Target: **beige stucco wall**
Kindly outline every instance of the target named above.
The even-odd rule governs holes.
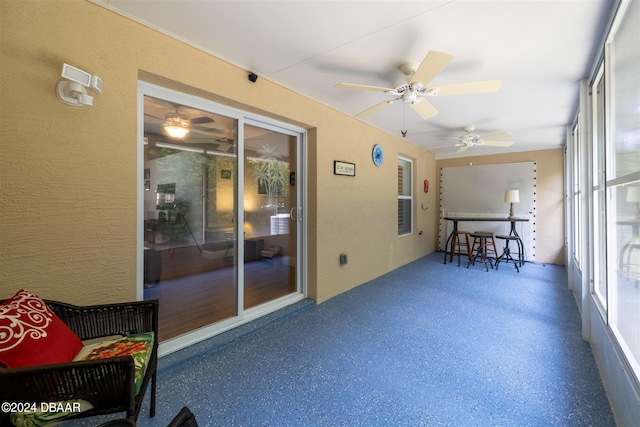
[[[443,167],[464,166],[471,164],[480,165],[525,162],[537,162],[536,235],[536,262],[565,265],[564,224],[564,158],[563,149],[552,149],[486,156],[472,156],[438,160],[436,164],[438,171]],[[436,187],[439,201],[440,175],[438,172],[438,184]]]
[[[308,231],[309,295],[320,302],[436,250],[437,193],[418,193],[415,206],[417,229],[413,236],[396,238],[396,158],[398,153],[415,159],[415,182],[437,179],[434,155],[270,82],[266,77],[251,84],[245,71],[84,0],[25,0],[21,1],[0,1],[0,153],[0,298],[8,297],[20,288],[28,288],[44,297],[79,304],[131,300],[136,298],[137,162],[137,84],[140,79],[308,128],[309,144]],[[93,107],[70,107],[58,101],[54,92],[64,62],[101,76],[105,92],[95,96]],[[332,175],[334,159],[356,163],[356,178]],[[371,148],[376,142],[385,148],[386,161],[379,169],[371,163]],[[349,264],[339,266],[339,253],[348,253]]]

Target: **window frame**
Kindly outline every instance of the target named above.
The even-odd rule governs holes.
[[[414,161],[407,157],[399,155],[398,158],[398,177],[397,175],[398,193],[397,197],[398,203],[398,209],[397,213],[398,217],[398,237],[401,237],[413,234],[414,226],[414,216],[413,212],[414,208],[414,185],[413,181],[414,171]],[[401,232],[400,225],[400,220],[401,212],[400,207],[401,201],[405,201],[409,200],[409,207],[408,211],[409,219],[409,232]],[[401,193],[400,189],[401,181],[400,183],[401,175],[400,171],[401,163],[402,162],[409,164],[408,195]],[[405,184],[405,178],[402,174],[402,184]]]
[[[607,234],[606,225],[607,221],[604,166],[606,162],[606,152],[605,148],[606,142],[606,104],[605,93],[599,95],[599,88],[601,84],[606,93],[605,76],[605,66],[603,60],[599,65],[589,88],[591,96],[591,113],[592,139],[591,143],[592,173],[592,186],[591,191],[592,207],[593,258],[591,276],[592,287],[591,292],[602,316],[606,321],[608,302],[606,277],[607,265]],[[604,218],[599,217],[599,209],[604,209]],[[604,206],[600,206],[599,201],[600,199]],[[599,198],[600,194],[604,197]]]
[[[640,7],[636,2],[633,7],[631,1],[621,1],[604,46],[605,59],[604,64],[605,107],[604,109],[605,143],[603,148],[605,157],[603,182],[605,201],[606,235],[607,313],[605,319],[615,339],[616,344],[623,355],[623,359],[629,370],[634,373],[635,386],[640,389],[640,356],[637,352],[639,348],[630,348],[627,334],[620,327],[626,323],[622,313],[629,313],[629,300],[621,295],[621,271],[618,263],[620,244],[617,224],[620,219],[619,215],[618,190],[640,182],[640,169],[627,170],[621,173],[619,169],[618,131],[626,125],[621,125],[619,106],[625,106],[625,102],[615,95],[620,93],[620,87],[625,80],[616,59],[621,53],[617,46],[621,39],[620,34],[629,37],[621,29],[629,30],[633,25],[629,16],[640,14]],[[624,89],[624,94],[630,93],[637,94],[638,87]],[[627,74],[637,77],[637,72]],[[631,37],[638,36],[634,30]],[[640,84],[640,80],[634,80],[635,84]],[[621,108],[623,115],[628,112]],[[630,66],[633,70],[633,61]]]

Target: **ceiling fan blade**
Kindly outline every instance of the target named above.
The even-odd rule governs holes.
[[[410,83],[421,82],[425,86],[435,78],[454,58],[453,56],[440,52],[434,51],[429,51],[411,78]]]
[[[335,86],[337,87],[351,89],[363,90],[370,91],[381,92],[392,91],[395,89],[375,86],[363,85],[357,84],[341,83],[340,83]]]
[[[439,114],[438,110],[430,103],[425,99],[421,98],[418,102],[411,103],[410,106],[420,115],[423,120],[426,120]]]
[[[457,153],[461,153],[467,150],[469,147],[465,145],[464,145],[457,150]]]
[[[489,135],[481,137],[482,140],[487,141],[513,136],[512,134],[505,132],[503,133],[501,133]]]
[[[203,116],[201,117],[195,118],[190,120],[191,124],[198,124],[213,123],[214,121],[213,119],[207,116]]]
[[[144,113],[144,116],[153,120],[160,123],[163,123],[167,120],[165,119],[160,118],[148,113]]]
[[[432,150],[442,148],[449,147],[453,146],[450,144],[446,144],[448,145],[444,145],[429,147],[427,147],[428,150]]]
[[[196,132],[199,131],[203,134],[213,134],[211,133],[220,134],[224,134],[228,132],[227,130],[211,127],[195,126],[191,126],[191,129]]]
[[[373,106],[368,109],[361,112],[354,116],[354,117],[359,118],[374,112],[388,105],[390,101],[385,101],[383,102]]]
[[[507,147],[508,147],[514,144],[513,142],[503,141],[485,141],[480,145],[487,146]]]
[[[194,136],[199,135],[210,138],[215,138],[226,133],[227,132],[222,130],[216,129],[204,129],[196,127],[191,127],[190,129],[192,132]]]
[[[235,145],[225,141],[220,141],[220,142],[218,146],[218,150],[224,152],[228,152],[230,148],[231,148]]]
[[[438,92],[431,96],[444,96],[466,94],[482,93],[497,92],[501,85],[501,79],[494,79],[490,80],[487,80],[471,82],[442,85],[430,87]]]

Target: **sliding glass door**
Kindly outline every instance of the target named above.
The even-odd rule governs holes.
[[[252,315],[252,311],[268,312],[304,296],[301,270],[298,266],[301,250],[302,223],[301,188],[296,182],[296,175],[300,172],[302,133],[295,129],[246,116],[242,113],[196,98],[141,84],[141,106],[144,111],[142,145],[140,222],[142,263],[141,298],[160,300],[160,341],[172,340],[197,331],[204,335],[214,335],[218,324],[222,331]]]
[[[299,217],[296,188],[296,156],[299,139],[298,135],[265,124],[257,123],[244,126],[244,273],[244,308],[248,309],[298,291],[296,268],[298,246],[297,241],[298,232],[297,227]]]

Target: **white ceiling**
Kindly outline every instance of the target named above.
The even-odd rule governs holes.
[[[544,0],[354,1],[258,0],[254,1],[170,0],[90,0],[150,26],[257,74],[259,78],[272,81],[352,116],[391,97],[385,93],[336,88],[337,82],[392,87],[403,75],[397,67],[407,61],[420,62],[429,50],[448,53],[456,58],[429,84],[434,85],[502,78],[502,87],[494,93],[428,98],[441,114],[424,121],[410,108],[397,102],[362,118],[364,122],[400,137],[402,129],[409,130],[405,140],[436,153],[437,158],[453,157],[458,148],[445,138],[462,136],[464,127],[473,125],[480,136],[509,131],[515,144],[509,148],[480,146],[471,147],[464,156],[563,147],[567,128],[571,124],[578,102],[579,80],[586,77],[594,60],[613,2],[609,0]]]

